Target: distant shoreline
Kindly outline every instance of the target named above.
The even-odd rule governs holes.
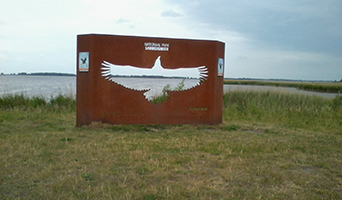
[[[263,84],[264,86],[264,82],[275,82],[279,83],[280,82],[289,83],[293,82],[298,83],[309,83],[307,82],[316,83],[341,83],[342,79],[338,81],[336,80],[306,80],[298,79],[300,80],[294,79],[272,79],[250,78],[233,78],[225,77],[224,80],[225,84],[232,84],[251,85],[255,85],[250,83],[251,82],[263,82],[262,86]],[[10,73],[8,74],[0,73],[0,76],[52,76],[76,76],[76,74],[68,73],[46,72],[40,72],[32,73],[23,72],[19,73]],[[177,76],[179,77],[169,77],[161,76],[157,75],[157,76],[136,75],[126,76],[117,75],[113,75],[110,77],[127,78],[165,78],[176,79],[174,78],[181,79],[197,79],[195,78]],[[236,83],[231,83],[234,82]],[[260,84],[255,84],[258,85]]]
[[[76,76],[76,74],[67,73],[63,73],[47,72],[42,72],[32,73],[28,73],[22,72],[24,73],[12,74],[0,74],[3,76]]]

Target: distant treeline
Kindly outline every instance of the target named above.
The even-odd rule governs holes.
[[[23,72],[16,74],[19,75],[27,75],[42,76],[77,76],[74,74],[66,73],[62,73],[48,72],[44,72],[30,73]]]

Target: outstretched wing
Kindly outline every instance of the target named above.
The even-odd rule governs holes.
[[[208,70],[205,66],[201,66],[199,67],[189,68],[185,68],[167,69],[163,68],[163,76],[170,77],[181,77],[196,78],[200,80],[200,82],[202,82],[206,80],[208,76]]]
[[[144,94],[147,99],[151,100],[153,94],[159,95],[162,94],[166,86],[169,85],[171,91],[187,90],[200,85],[207,79],[208,75],[208,71],[207,67],[203,66],[196,67],[190,68],[186,68],[166,69],[161,66],[160,55],[156,60],[152,68],[141,68],[133,66],[127,65],[117,65],[103,60],[102,67],[102,76],[106,79],[127,88],[140,91],[146,91]],[[127,81],[127,79],[116,77],[114,75],[121,76],[139,76],[143,75],[148,76],[159,76],[181,78],[192,78],[187,80],[185,85],[184,80],[179,82],[178,85],[174,85],[175,81],[168,82],[173,79],[166,79],[158,84],[147,84],[145,80],[143,84],[132,81]]]
[[[103,77],[108,80],[114,82],[127,88],[139,91],[146,91],[151,89],[151,87],[146,85],[134,83],[135,82],[128,82],[122,79],[112,77],[112,75],[127,76],[136,75],[140,75],[145,72],[148,72],[150,69],[139,68],[137,67],[126,65],[117,65],[110,63],[106,61],[103,61],[102,66],[102,72],[101,72]]]
[[[136,66],[124,65],[116,65],[106,61],[103,61],[102,66],[103,66],[102,71],[102,76],[106,77],[108,80],[108,77],[111,77],[111,75],[127,76],[142,75],[149,75],[151,69],[135,67]]]
[[[206,80],[208,76],[208,70],[206,66],[202,66],[190,68],[182,68],[170,69],[166,69],[161,66],[160,57],[160,55],[156,60],[154,66],[151,68],[141,68],[133,66],[127,65],[117,65],[110,63],[106,61],[103,61],[102,66],[103,66],[102,70],[102,75],[108,79],[113,75],[126,76],[139,76],[143,75],[148,76],[156,76],[173,77],[177,77],[196,78],[200,80],[200,82],[202,82]]]

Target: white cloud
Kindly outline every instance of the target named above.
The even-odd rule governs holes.
[[[155,36],[164,37],[192,37],[192,32],[176,20],[169,20],[161,17],[161,13],[166,10],[171,10],[175,7],[163,5],[161,1],[155,0],[147,0],[137,1],[133,0],[119,1],[112,1],[104,0],[94,1],[90,0],[70,1],[63,0],[59,1],[52,1],[34,0],[30,1],[6,1],[6,7],[0,7],[0,19],[6,19],[6,24],[2,23],[1,27],[7,27],[1,30],[0,45],[0,51],[10,52],[5,56],[12,61],[4,60],[4,54],[0,57],[1,71],[7,73],[22,71],[48,71],[75,72],[76,34],[97,33],[129,35]],[[45,55],[39,58],[35,55]],[[54,59],[53,63],[49,62]]]
[[[256,2],[246,0],[236,1],[229,1],[215,0],[211,1],[199,0],[184,1],[178,0],[140,0],[100,0],[96,1],[90,0],[67,1],[37,0],[24,1],[3,0],[0,9],[0,72],[10,73],[22,71],[46,71],[75,72],[76,34],[97,33],[111,34],[200,39],[218,40],[226,43],[226,77],[233,77],[287,78],[314,79],[342,79],[340,56],[342,52],[342,27],[340,23],[342,4],[339,0],[316,1],[312,0],[306,1],[278,1],[264,0]]]
[[[231,51],[226,53],[226,77],[231,77],[238,78],[242,77],[255,78],[268,78],[291,79],[316,80],[339,80],[342,74],[342,69],[335,63],[342,63],[342,58],[323,54],[294,51],[286,51],[266,49],[252,50],[248,48],[236,51],[235,53]]]
[[[170,10],[166,10],[161,13],[161,16],[164,17],[179,17],[182,15],[177,12],[171,9]]]
[[[130,21],[132,20],[121,18],[116,21],[116,22],[120,24],[123,23],[127,23],[132,22]]]

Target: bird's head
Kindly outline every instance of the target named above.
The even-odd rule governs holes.
[[[156,66],[160,66],[161,68],[161,56],[158,56],[156,60],[155,59],[154,68]]]

